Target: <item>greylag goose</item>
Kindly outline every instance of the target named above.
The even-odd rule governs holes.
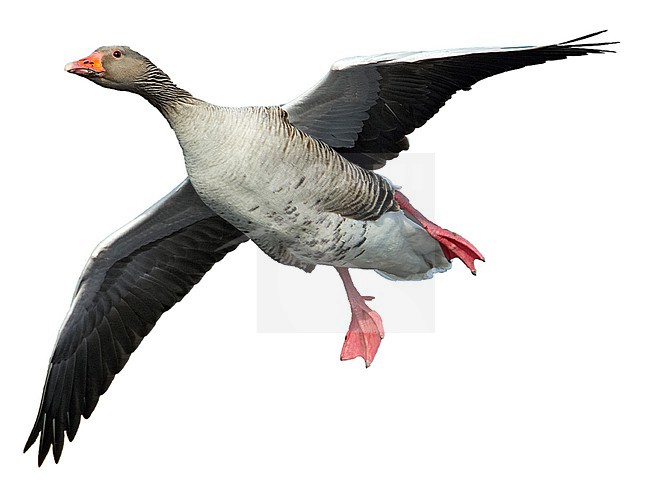
[[[147,58],[126,46],[102,47],[81,60],[67,64],[64,69],[108,88],[133,92],[147,99],[167,120],[183,149],[188,178],[151,208],[99,244],[83,270],[51,356],[36,422],[26,443],[25,452],[39,439],[38,461],[39,467],[52,447],[55,463],[61,458],[65,435],[73,441],[82,417],[89,418],[101,396],[163,313],[184,297],[214,264],[248,238],[276,261],[310,271],[317,265],[333,265],[341,276],[351,305],[352,318],[340,359],[363,358],[367,366],[372,362],[383,334],[382,320],[368,305],[351,281],[348,268],[373,269],[392,280],[424,279],[451,268],[450,260],[457,257],[475,274],[475,260],[484,258],[470,242],[426,219],[391,182],[374,172],[409,146],[406,136],[433,116],[457,90],[468,90],[475,82],[500,73],[548,61],[609,51],[601,47],[613,42],[579,43],[599,33],[548,46],[409,52],[352,58],[336,62],[322,81],[301,96],[283,106],[226,108],[203,102],[177,86]]]

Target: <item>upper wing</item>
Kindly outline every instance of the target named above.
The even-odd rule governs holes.
[[[38,461],[40,467],[52,445],[55,462],[59,460],[64,443],[64,431],[72,442],[80,423],[81,414],[87,419],[94,410],[99,398],[108,388],[114,377],[124,366],[141,341],[151,330],[162,314],[183,298],[213,265],[248,238],[205,206],[187,179],[181,185],[133,221],[100,243],[91,256],[79,280],[70,309],[60,330],[48,369],[41,402],[36,421],[25,447],[25,452],[40,437]]]
[[[594,53],[613,52],[598,48],[616,42],[588,43],[575,43],[606,31],[602,31],[562,43],[540,47],[525,47],[460,49],[426,52],[406,52],[345,59],[335,63],[325,78],[304,94],[283,106],[293,124],[310,135],[323,141],[353,162],[367,169],[376,169],[384,166],[386,162],[408,148],[407,135],[426,122],[459,90],[468,90],[478,81],[500,73],[550,61]]]

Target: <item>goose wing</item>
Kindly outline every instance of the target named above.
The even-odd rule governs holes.
[[[323,141],[353,162],[367,169],[379,169],[409,146],[406,136],[429,120],[458,90],[469,90],[476,82],[497,74],[549,61],[596,53],[613,52],[601,48],[616,42],[579,43],[606,31],[602,31],[557,44],[542,46],[460,49],[425,52],[405,52],[345,59],[333,64],[330,71],[319,83],[299,97],[283,106],[293,124],[310,135]]]
[[[187,179],[168,195],[131,222],[98,245],[85,267],[75,291],[70,309],[61,327],[49,365],[38,415],[25,447],[26,452],[40,435],[38,462],[40,467],[52,446],[55,462],[59,461],[64,443],[64,431],[71,442],[78,430],[81,416],[88,418],[94,410],[99,398],[109,387],[114,377],[124,366],[129,358],[163,313],[180,301],[214,264],[248,238],[204,205]]]

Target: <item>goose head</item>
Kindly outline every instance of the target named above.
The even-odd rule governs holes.
[[[120,90],[137,92],[140,84],[151,81],[152,73],[159,69],[148,59],[127,46],[105,46],[97,49],[90,55],[77,61],[68,63],[65,67],[66,71],[86,78],[104,87]]]
[[[163,111],[172,104],[192,98],[188,92],[177,87],[165,73],[144,56],[127,46],[105,46],[97,49],[88,56],[77,61],[66,64],[64,69],[68,72],[86,78],[103,87],[124,91],[129,91],[141,95],[155,106]]]

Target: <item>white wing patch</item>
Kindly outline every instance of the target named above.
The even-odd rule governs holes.
[[[331,67],[331,71],[338,71],[362,65],[381,63],[410,63],[430,59],[435,59],[481,53],[498,52],[517,51],[537,48],[534,46],[522,46],[518,47],[495,47],[463,48],[447,49],[431,51],[403,52],[386,53],[372,56],[358,56],[346,58],[336,61]]]

